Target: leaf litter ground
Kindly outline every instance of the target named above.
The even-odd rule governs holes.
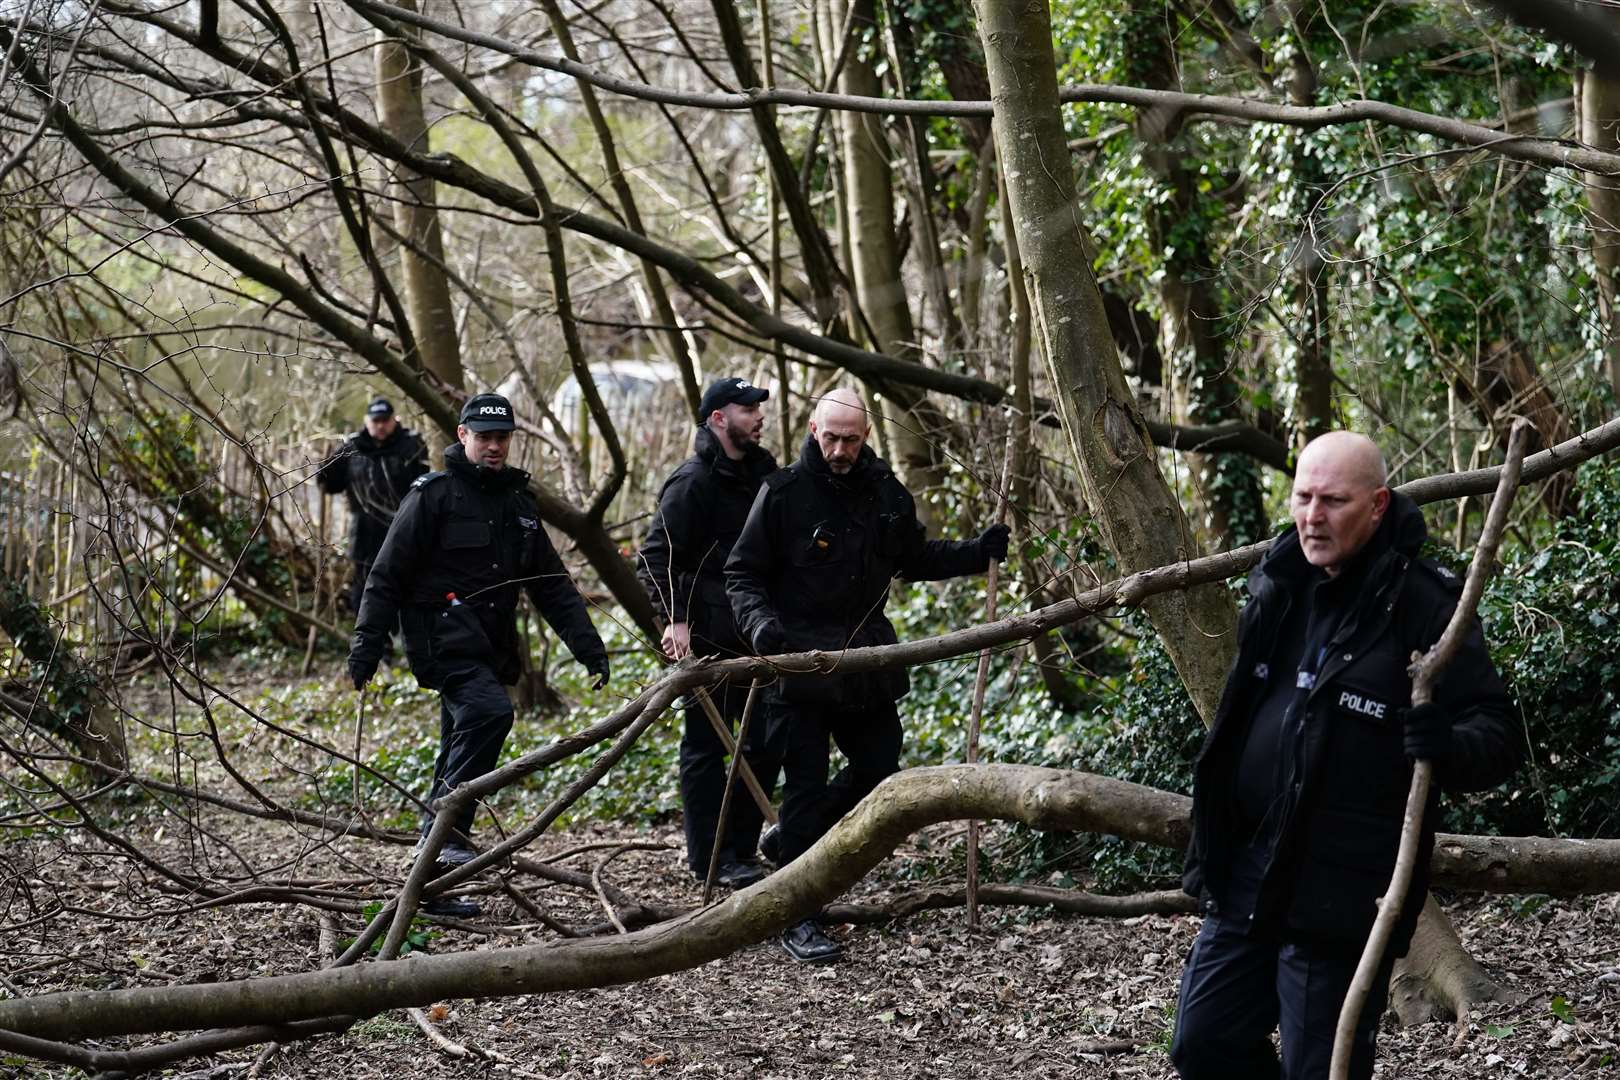
[[[256,1048],[180,1063],[165,1074],[185,1078],[272,1077],[719,1077],[947,1080],[966,1077],[1161,1078],[1173,1076],[1166,1053],[1181,965],[1199,924],[1191,915],[1101,919],[1054,915],[1041,909],[985,908],[982,929],[969,933],[961,909],[926,913],[887,925],[833,928],[847,955],[836,966],[808,967],[793,962],[772,939],[690,971],[595,991],[440,1003],[424,1012],[437,1039],[429,1039],[403,1011],[368,1018],[345,1033],[290,1045],[263,1059]],[[1,993],[209,982],[313,970],[362,924],[358,915],[325,920],[308,908],[252,903],[178,913],[182,900],[152,891],[153,876],[109,855],[103,843],[83,830],[0,834]],[[1444,897],[1466,948],[1522,1000],[1485,1007],[1464,1026],[1434,1023],[1403,1029],[1383,1018],[1378,1077],[1620,1077],[1620,894],[1575,899]],[[222,812],[204,811],[190,832],[137,815],[127,827],[144,853],[221,878],[271,866],[277,876],[331,880],[399,877],[405,849],[316,836]],[[602,879],[636,901],[685,908],[697,905],[702,893],[686,871],[678,822],[644,826],[597,821],[547,836],[528,853],[541,859],[580,849],[563,864],[586,873],[603,861]],[[420,946],[435,954],[557,939],[491,884],[474,930],[432,926]],[[943,853],[960,852],[961,825],[940,825],[914,838],[848,897],[870,903],[938,877]],[[515,881],[550,916],[572,927],[605,926],[605,911],[590,894],[518,877]],[[308,788],[309,764],[270,752],[261,764],[265,784],[294,776]],[[0,1077],[69,1077],[80,1073],[0,1056]],[[990,826],[985,850],[995,852],[998,827]]]
[[[961,910],[926,913],[884,927],[837,927],[847,958],[832,967],[799,966],[770,940],[688,972],[588,992],[442,1003],[427,1011],[436,1032],[474,1055],[459,1059],[436,1047],[402,1012],[374,1016],[347,1032],[286,1047],[261,1065],[262,1077],[868,1077],[901,1080],[990,1076],[1154,1078],[1172,1076],[1165,1050],[1181,962],[1197,928],[1194,916],[1153,916],[1116,920],[1055,916],[1032,909],[985,909],[983,930],[969,934]],[[1449,905],[1464,942],[1489,971],[1526,999],[1473,1016],[1461,1040],[1449,1023],[1398,1029],[1387,1016],[1380,1044],[1379,1076],[1620,1076],[1620,896],[1538,902],[1466,898]],[[119,903],[107,860],[92,847],[40,839],[8,842],[3,852],[13,867],[35,867],[67,905],[109,916],[51,920],[24,928],[27,902],[12,892],[3,965],[25,992],[223,980],[312,969],[321,962],[318,918],[307,910],[247,904],[178,917]],[[595,826],[552,837],[538,855],[588,844],[665,842],[668,849],[623,852],[605,868],[604,878],[636,899],[694,905],[701,891],[686,875],[677,832]],[[434,953],[550,938],[508,899],[490,892],[480,924],[506,930],[493,936],[437,928],[423,947]],[[925,852],[908,847],[858,890],[868,902],[911,885]],[[555,917],[581,927],[604,917],[593,898],[556,888],[532,894]],[[174,1067],[170,1076],[244,1077],[258,1053],[243,1051]],[[217,838],[252,860],[270,833],[251,827]],[[37,1069],[8,1058],[0,1076],[69,1076],[70,1069]],[[158,836],[150,849],[180,859],[177,840]],[[368,852],[358,844],[328,853],[364,862]],[[608,853],[600,848],[572,860],[582,870]],[[948,828],[940,827],[928,849],[949,845]],[[1124,1041],[1136,1044],[1124,1052],[1099,1052]],[[359,921],[350,918],[338,931],[352,935]]]

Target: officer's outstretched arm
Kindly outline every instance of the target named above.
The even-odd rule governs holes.
[[[907,492],[904,500],[905,514],[892,527],[899,529],[902,555],[897,565],[898,576],[907,581],[921,581],[938,580],[981,573],[988,568],[988,558],[979,540],[951,541],[928,539],[923,525],[916,519],[914,502]]]
[[[350,479],[347,458],[352,454],[353,449],[349,441],[345,440],[336,451],[321,464],[315,476],[317,485],[321,490],[329,494],[340,494],[348,488]]]

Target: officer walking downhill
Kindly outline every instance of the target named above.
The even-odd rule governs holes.
[[[402,625],[407,659],[420,686],[441,692],[441,737],[428,803],[494,768],[514,718],[507,688],[521,673],[515,614],[520,589],[526,589],[537,609],[602,689],[610,676],[607,652],[591,622],[584,603],[542,527],[525,471],[507,465],[515,424],[511,403],[499,394],[482,394],[469,398],[461,412],[456,443],[444,451],[445,469],[419,477],[400,505],[367,581],[347,665],[355,687],[362,690],[375,672],[396,616]],[[476,806],[461,811],[450,839],[437,855],[440,873],[473,859],[469,838]],[[440,897],[432,913],[471,916],[479,911],[472,901]]]
[[[777,469],[774,457],[759,444],[763,425],[762,405],[770,393],[736,377],[712,381],[701,399],[693,452],[665,481],[638,562],[638,574],[663,622],[662,648],[673,661],[688,655],[734,657],[751,652],[739,634],[725,590],[724,566],[764,478]],[[697,880],[707,879],[727,776],[724,747],[702,704],[693,697],[685,706],[679,772],[688,864]],[[763,818],[752,798],[733,798],[717,864],[717,881],[740,889],[765,877],[767,870],[755,855]],[[773,785],[778,765],[764,750],[764,724],[751,724],[743,755],[768,792]],[[726,723],[736,729],[746,697],[746,688],[723,683],[711,689],[712,700]]]
[[[895,644],[898,638],[884,611],[892,578],[934,580],[979,573],[1007,555],[1009,529],[998,523],[973,540],[954,542],[927,539],[910,493],[867,445],[868,414],[855,391],[837,388],[818,402],[798,462],[766,478],[726,564],[728,594],[740,629],[757,654]],[[769,742],[782,759],[785,782],[780,824],[763,837],[761,849],[781,866],[795,859],[898,767],[902,733],[896,703],[910,688],[904,669],[856,674],[783,675],[765,698]],[[781,944],[797,961],[836,961],[842,950],[812,918],[785,930]],[[839,746],[849,764],[829,783],[829,738]]]
[[[1329,1073],[1337,1017],[1394,866],[1414,758],[1433,760],[1437,784],[1425,814],[1416,871],[1388,953],[1357,1027],[1349,1075],[1364,1080],[1372,1075],[1376,1035],[1394,959],[1406,953],[1426,896],[1440,787],[1468,792],[1493,787],[1511,776],[1523,751],[1508,696],[1490,661],[1477,618],[1456,658],[1442,673],[1432,704],[1411,707],[1410,657],[1436,643],[1452,616],[1463,582],[1419,553],[1428,531],[1416,504],[1387,488],[1384,461],[1373,442],[1342,430],[1310,442],[1299,458],[1291,499],[1293,526],[1278,537],[1249,579],[1250,600],[1238,620],[1238,655],[1196,766],[1192,826],[1183,887],[1200,900],[1206,916],[1183,971],[1171,1059],[1183,1078],[1315,1078]],[[1273,1030],[1280,1031],[1281,1061],[1271,1045]]]
[[[315,479],[321,490],[329,494],[345,493],[350,511],[350,533],[348,553],[353,572],[348,595],[349,612],[357,614],[368,573],[402,499],[414,480],[429,471],[425,444],[417,434],[399,423],[390,401],[378,396],[368,406],[363,428],[347,438],[337,452],[321,465]]]

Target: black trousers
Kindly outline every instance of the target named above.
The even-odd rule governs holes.
[[[706,876],[716,835],[728,771],[727,754],[702,704],[693,696],[684,709],[684,727],[678,755],[679,775],[688,863],[694,873]],[[756,852],[764,817],[739,776],[733,793],[720,853],[721,863],[752,858]],[[767,740],[767,720],[757,702],[742,753],[768,796],[774,792],[781,757],[772,753]],[[734,735],[738,728],[747,696],[747,687],[724,682],[709,689],[711,700]]]
[[[859,709],[782,705],[771,707],[768,743],[781,754],[784,779],[784,794],[780,817],[782,864],[796,859],[888,776],[899,770],[901,727],[895,702],[887,701]],[[848,763],[829,781],[830,743],[836,743]]]
[[[430,804],[461,784],[489,772],[496,766],[505,740],[513,725],[513,711],[507,691],[488,665],[468,664],[453,668],[441,687],[441,743],[427,800]],[[456,814],[451,842],[467,844],[478,805],[473,802]],[[432,816],[427,816],[421,825],[424,836],[431,826]]]
[[[1181,982],[1179,1003],[1170,1055],[1179,1076],[1189,1080],[1324,1080],[1328,1076],[1339,1012],[1359,959],[1359,942],[1305,942],[1254,937],[1242,926],[1227,922],[1217,915],[1206,918],[1191,950]],[[1393,957],[1387,957],[1360,1016],[1348,1076],[1354,1080],[1366,1080],[1372,1076],[1378,1023],[1384,1009]],[[1281,1060],[1273,1049],[1269,1034],[1280,1032]]]

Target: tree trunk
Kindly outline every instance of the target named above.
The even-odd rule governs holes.
[[[407,305],[418,350],[417,365],[453,388],[464,386],[456,319],[447,276],[443,269],[445,259],[433,181],[402,165],[394,166],[395,201],[393,209],[396,230],[410,241],[400,249]],[[425,151],[429,149],[428,130],[423,109],[421,68],[401,42],[380,36],[375,55],[380,126],[403,144]],[[400,0],[401,7],[415,12],[416,0]],[[401,26],[401,33],[416,36],[417,30]]]
[[[1299,328],[1295,345],[1295,380],[1297,388],[1294,406],[1295,443],[1300,446],[1333,428],[1331,340],[1329,281],[1330,267],[1322,252],[1313,219],[1307,216],[1326,185],[1320,156],[1305,152],[1305,132],[1294,132],[1289,135],[1293,149],[1291,157],[1294,181],[1299,197],[1305,201],[1302,231],[1293,250],[1293,302]],[[1313,106],[1316,102],[1318,80],[1302,21],[1310,17],[1302,0],[1291,0],[1288,12],[1293,37],[1288,84],[1290,103],[1297,106]]]
[[[689,409],[696,420],[702,422],[705,418],[698,415],[701,395],[696,367],[659,271],[651,262],[643,258],[640,263],[655,319],[663,328],[664,351],[679,373]],[[598,103],[594,87],[584,79],[576,79],[585,109],[602,151],[605,170],[628,227],[639,233],[646,234],[637,204],[619,160],[612,132]],[[576,62],[579,58],[568,24],[554,0],[545,0],[544,7],[564,55]]]
[[[1496,983],[1466,951],[1445,913],[1430,894],[1426,899],[1407,955],[1397,962],[1390,984],[1389,1004],[1404,1025],[1468,1016],[1469,1008],[1486,1002],[1515,1000],[1515,996]]]
[[[1033,318],[1057,391],[1057,403],[1089,504],[1123,573],[1193,558],[1198,554],[1186,518],[1158,468],[1148,432],[1124,376],[1093,271],[1095,249],[1077,214],[1075,184],[1059,108],[1050,21],[1045,2],[1017,6],[990,0],[975,0],[996,110],[994,128],[1033,306]],[[1203,586],[1175,596],[1162,595],[1147,601],[1146,609],[1192,699],[1207,723],[1213,715],[1235,648],[1235,608],[1224,586]]]
[[[896,242],[890,147],[881,115],[843,111],[836,116],[844,173],[850,243],[848,255],[858,307],[865,317],[874,351],[920,364],[920,352]],[[939,412],[927,405],[922,393],[891,384],[883,392],[896,415],[886,417],[886,433],[895,465],[915,495],[945,479],[934,441],[943,437]],[[870,56],[857,46],[846,58],[838,80],[839,91],[848,95],[881,96],[882,89]],[[875,0],[851,0],[855,37],[870,35],[876,43]],[[847,9],[841,0],[829,0],[828,21],[831,26],[843,26]],[[927,501],[918,499],[918,514],[929,519]]]
[[[1620,400],[1620,177],[1586,173],[1586,189],[1593,258],[1596,265],[1600,302],[1605,324],[1605,365],[1610,385],[1616,398]],[[1576,89],[1581,141],[1595,148],[1610,151],[1620,150],[1620,79],[1582,68],[1577,74]]]

